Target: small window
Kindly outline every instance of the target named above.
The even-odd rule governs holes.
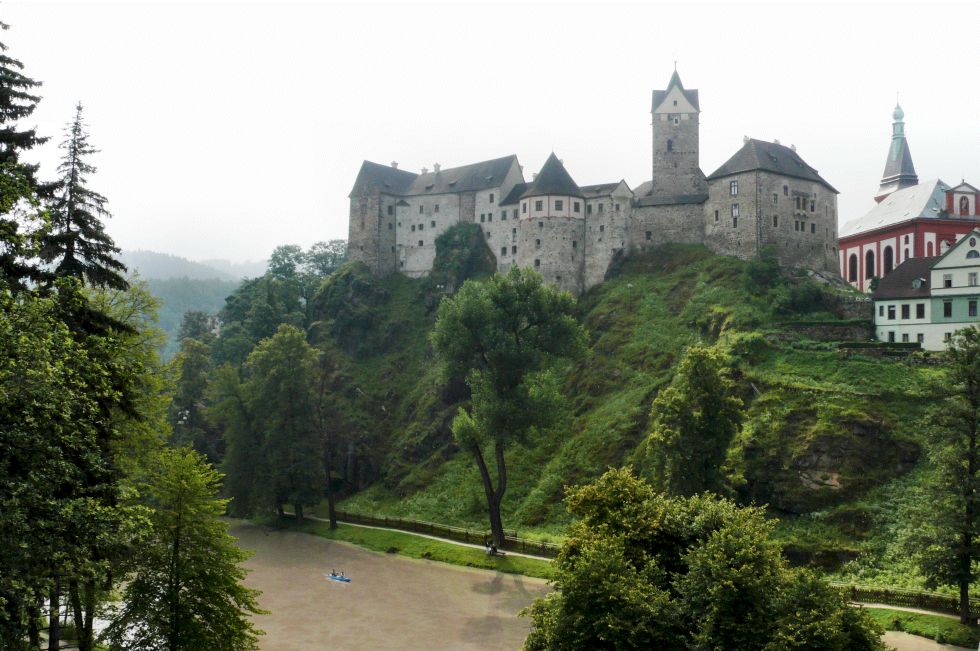
[[[487,213],[487,220],[488,222],[492,222],[492,213]]]
[[[738,194],[738,181],[733,179],[730,183],[730,195],[733,196],[737,196]]]
[[[773,193],[772,197],[773,199],[773,204],[776,205],[778,204],[778,193]]]
[[[811,230],[811,234],[815,234],[816,230],[816,225],[815,223],[811,223],[810,226]]]
[[[917,336],[917,342],[920,344],[924,343],[924,334],[922,333],[918,333]]]
[[[667,150],[668,152],[672,152],[673,148],[671,139],[668,139],[667,142]]]
[[[415,232],[416,230],[416,225],[413,224],[411,227],[411,232]]]
[[[539,211],[543,210],[543,200],[536,200],[535,203],[535,211]]]
[[[916,319],[925,319],[925,303],[917,303],[916,306]]]
[[[979,252],[975,250],[969,250],[965,256],[967,259],[971,259],[980,258],[980,252]]]
[[[539,229],[543,229],[543,221],[539,221],[538,223]]]
[[[801,205],[801,197],[797,196],[794,199],[796,209],[800,209]]]
[[[810,202],[810,212],[815,212],[815,202],[816,201],[812,200]]]
[[[517,230],[516,227],[514,228],[512,228],[512,235],[516,235],[517,234]]]
[[[904,243],[907,244],[909,243],[909,235],[905,235],[904,238]]]
[[[393,230],[393,225],[392,223],[388,223],[388,230]]]
[[[387,208],[387,213],[389,216],[393,215],[394,211],[394,206],[392,205],[388,205]]]
[[[573,203],[573,212],[577,213],[581,212],[580,209],[580,202],[576,201],[574,202]]]
[[[527,202],[523,202],[522,205],[522,211],[523,213],[527,213]]]
[[[903,304],[901,307],[901,318],[904,320],[910,318],[910,304]]]
[[[418,226],[418,230],[420,231],[424,230],[424,224],[419,224]]]
[[[418,246],[420,247],[424,246],[424,242],[423,240],[419,240],[418,242]]]
[[[436,223],[433,219],[430,223],[430,227],[435,229]]]
[[[518,211],[517,208],[514,208],[512,212],[512,218],[517,219],[518,215]]]
[[[978,272],[969,272],[968,275],[968,286],[977,286],[978,282]]]
[[[480,221],[481,223],[485,223],[485,215],[486,214],[482,213],[480,215]]]
[[[501,256],[506,256],[507,252],[507,247],[501,247]]]
[[[515,245],[511,247],[511,252],[512,254],[516,254],[517,250],[517,246]]]
[[[604,211],[604,205],[605,204],[601,203],[599,204],[598,205],[598,213],[603,213]]]
[[[943,274],[943,288],[953,288],[952,274]]]
[[[951,334],[953,334],[949,332],[945,332],[943,338],[945,342],[947,342],[951,341]]]
[[[778,215],[773,215],[772,218],[772,223],[773,227],[778,227]]]
[[[494,193],[490,193],[489,198],[489,203],[494,203],[495,197]]]
[[[715,222],[718,222],[719,220],[719,211],[717,210],[714,211],[714,216]]]
[[[788,187],[789,186],[785,185],[783,187],[783,192],[784,196],[788,196]]]
[[[423,205],[419,205],[419,213],[422,214],[423,212],[424,207]]]
[[[500,215],[501,221],[506,221],[507,217],[507,211],[502,209]]]
[[[908,343],[909,341],[909,334],[907,333],[903,333],[902,336],[902,342],[904,343]]]
[[[737,228],[738,224],[738,217],[733,217],[732,220],[732,224],[733,228]]]
[[[615,211],[619,212],[620,210],[620,205],[621,204],[617,203],[615,205]]]
[[[535,247],[536,249],[540,249],[541,245],[541,241],[540,239],[536,239],[535,242]]]
[[[572,247],[573,249],[577,248],[577,241],[573,240],[572,243]]]
[[[591,204],[587,204],[586,207],[586,214],[592,214],[593,210],[592,211],[593,206]]]
[[[895,332],[893,331],[889,331],[888,334],[888,342],[893,343],[895,342]]]
[[[894,320],[896,317],[896,307],[893,305],[888,305],[887,308],[887,316],[888,320]]]
[[[397,226],[400,228],[402,225],[400,221],[399,223],[398,221]]]
[[[646,241],[652,241],[652,231],[646,231],[645,233],[645,237]]]
[[[439,214],[440,208],[439,204],[435,204],[434,208],[434,212]]]
[[[731,205],[731,216],[737,218],[739,215],[739,205],[738,203],[734,203],[732,204]]]
[[[977,300],[970,300],[968,303],[968,316],[973,317],[977,317]]]
[[[879,316],[882,317],[884,316],[884,305],[879,305]]]
[[[555,200],[554,204],[556,209],[554,210],[559,211],[563,210],[563,201],[561,200]]]
[[[540,267],[540,261],[539,259],[535,259],[534,262],[534,267]]]
[[[600,224],[599,229],[600,232],[604,232],[604,224]]]
[[[952,301],[943,301],[943,314],[944,318],[952,318]]]

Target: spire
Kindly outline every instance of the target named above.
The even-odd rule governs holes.
[[[676,85],[677,86],[684,90],[684,87],[682,83],[676,68],[676,60],[675,65],[674,71],[671,77],[667,87],[668,91]]]
[[[893,128],[892,139],[878,193],[875,199],[879,202],[896,190],[917,185],[919,181],[915,171],[905,133],[904,126],[904,111],[897,103],[893,113]]]
[[[568,173],[563,164],[556,156],[553,151],[531,184],[521,196],[525,197],[545,195],[559,195],[581,197],[581,193],[578,186]]]

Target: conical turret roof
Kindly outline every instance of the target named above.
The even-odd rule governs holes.
[[[919,181],[914,167],[910,151],[904,130],[904,112],[899,105],[896,105],[893,115],[893,134],[878,194],[879,199],[897,190],[917,185]]]
[[[552,152],[533,181],[522,195],[522,198],[546,195],[556,195],[582,197],[581,191],[556,155]]]

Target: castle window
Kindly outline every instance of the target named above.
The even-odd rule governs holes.
[[[679,117],[674,116],[673,121],[674,125],[679,125],[680,120]]]
[[[795,231],[799,231],[800,227],[800,223],[799,220],[795,220],[794,223],[794,229]]]
[[[405,264],[404,260],[400,261],[400,267],[404,268]]]
[[[621,204],[617,203],[615,205],[615,211],[620,211],[620,205]]]
[[[921,319],[925,318],[925,303],[917,303],[916,306],[916,318]]]
[[[910,304],[903,304],[901,307],[901,319],[905,320],[910,318]]]
[[[592,214],[592,210],[593,206],[591,204],[587,204],[586,209],[586,214]]]
[[[501,247],[501,256],[506,256],[507,252],[507,247],[505,246],[503,247]]]
[[[603,213],[604,209],[604,205],[605,204],[601,203],[599,204],[598,205],[598,213]]]
[[[411,232],[415,232],[416,230],[416,225],[413,224],[411,227]]]
[[[652,232],[650,231],[646,231],[645,234],[645,238],[647,241],[651,241],[652,239]]]
[[[815,212],[815,200],[811,200],[810,203],[810,212]]]
[[[538,224],[539,228],[543,228],[543,221],[539,221]]]
[[[737,228],[738,224],[738,217],[736,216],[732,218],[732,224],[733,228]]]
[[[392,223],[388,223],[388,230],[393,230],[393,225]]]
[[[730,195],[733,196],[737,196],[738,194],[738,181],[733,179],[730,183]]]
[[[541,200],[536,200],[535,203],[535,211],[539,211],[543,210],[543,201]]]
[[[673,100],[673,106],[677,106],[678,104],[677,100]]]
[[[418,246],[420,247],[424,246],[424,242],[423,240],[419,240],[418,242]]]
[[[778,215],[773,215],[772,219],[772,223],[773,227],[778,227]]]
[[[739,216],[739,204],[734,202],[731,206],[731,215],[733,218]]]
[[[784,196],[788,196],[789,192],[788,186],[784,184],[783,188],[783,192]]]
[[[778,193],[773,193],[773,204],[776,205],[778,204]]]
[[[437,227],[436,226],[436,223],[433,219],[430,223],[430,227],[433,228]]]
[[[501,210],[501,214],[500,215],[501,221],[506,221],[507,217],[507,211],[505,210]]]
[[[604,224],[600,224],[599,229],[600,232],[604,232]]]
[[[815,234],[815,223],[811,223],[810,225],[811,229],[811,234]]]
[[[511,252],[512,254],[516,254],[517,250],[517,246],[515,245],[511,247]]]
[[[672,151],[672,141],[673,140],[669,139],[667,141],[667,151],[670,152]]]
[[[559,211],[563,210],[563,201],[561,200],[555,200],[554,204],[556,209],[554,210]]]
[[[393,215],[394,210],[394,206],[392,205],[388,205],[387,208],[387,213],[389,216]]]
[[[515,237],[517,233],[517,229],[516,228],[512,228],[512,235],[515,235]]]
[[[714,216],[715,222],[718,222],[720,220],[719,215],[719,211],[717,210],[714,211]]]
[[[903,333],[902,336],[902,342],[904,343],[908,343],[909,341],[909,334],[907,333]]]
[[[527,213],[527,202],[522,202],[522,211],[523,213]]]
[[[573,211],[577,213],[581,212],[580,211],[580,202],[576,201],[574,202],[573,203]]]
[[[518,210],[515,208],[514,208],[512,213],[512,217],[515,219],[517,219],[518,215]]]
[[[540,239],[536,239],[535,242],[535,247],[536,249],[540,249],[541,245],[541,241]]]
[[[922,333],[918,333],[917,336],[917,341],[920,345],[924,343],[924,334]]]
[[[418,230],[420,231],[424,230],[424,223],[418,225]]]
[[[492,222],[492,213],[487,213],[487,220],[488,222]]]
[[[797,195],[794,199],[795,203],[795,207],[798,211],[799,210],[801,206],[801,198]]]
[[[480,215],[480,222],[483,223],[485,222],[485,215],[486,214],[482,213]]]
[[[419,212],[420,214],[423,213],[424,206],[420,204],[419,207]]]
[[[577,241],[573,240],[572,243],[572,247],[573,249],[577,248]]]
[[[540,261],[539,259],[535,259],[534,262],[534,267],[536,267],[536,268],[540,267]]]
[[[439,204],[435,204],[434,208],[434,212],[437,213],[440,211],[440,207]]]
[[[495,196],[492,192],[489,196],[489,203],[494,203],[495,197]]]

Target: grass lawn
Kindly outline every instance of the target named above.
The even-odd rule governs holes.
[[[960,624],[958,620],[936,615],[928,615],[882,608],[865,608],[872,618],[887,630],[901,631],[935,640],[935,641],[968,648],[976,648],[980,640],[980,628]]]
[[[430,539],[402,532],[361,527],[339,523],[337,530],[330,530],[328,523],[308,520],[299,526],[291,519],[279,524],[281,526],[330,539],[352,543],[375,551],[400,554],[414,558],[433,560],[446,563],[542,578],[551,578],[551,566],[549,561],[513,556],[496,557],[488,556],[483,550]]]

